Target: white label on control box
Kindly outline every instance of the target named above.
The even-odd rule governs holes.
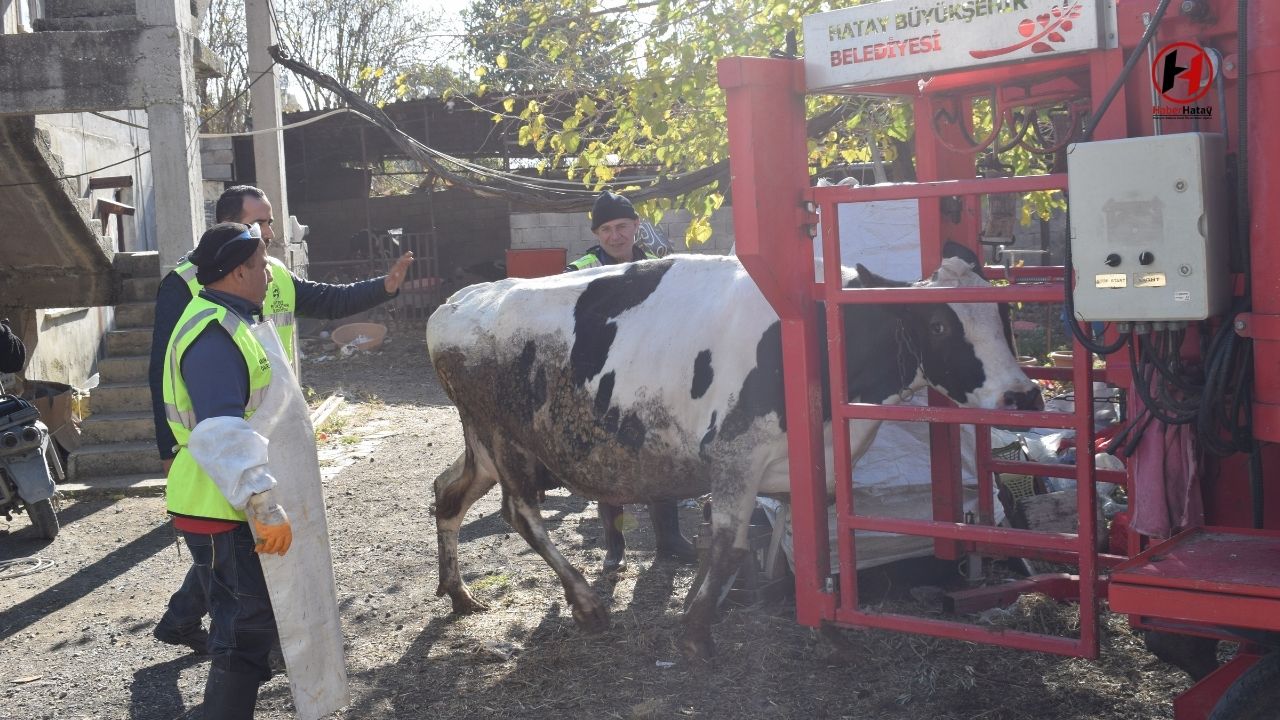
[[[1133,279],[1133,287],[1137,288],[1152,287],[1164,287],[1166,284],[1166,277],[1164,273],[1135,273]]]
[[[1098,288],[1123,288],[1127,287],[1128,281],[1128,275],[1123,273],[1115,273],[1111,274],[1099,274],[1095,275],[1095,286]]]
[[[1173,296],[1174,301],[1183,302],[1187,302],[1191,301],[1191,293],[1188,291],[1176,291]]]

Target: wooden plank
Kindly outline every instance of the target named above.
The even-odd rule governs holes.
[[[343,395],[333,394],[326,399],[311,415],[311,420],[313,429],[318,429],[344,402]]]

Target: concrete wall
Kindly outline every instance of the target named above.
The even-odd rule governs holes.
[[[103,335],[112,327],[114,319],[113,309],[108,307],[35,311],[39,338],[35,351],[31,355],[25,374],[25,378],[55,381],[80,387],[84,386],[86,379],[97,371],[97,361],[104,345]]]
[[[125,232],[123,248],[130,252],[156,249],[154,223],[154,189],[152,185],[149,156],[127,160],[149,147],[147,131],[87,113],[38,115],[37,126],[49,134],[51,149],[61,160],[63,174],[72,175],[94,170],[124,160],[129,161],[91,174],[98,177],[131,175],[134,185],[130,189],[88,191],[89,176],[73,180],[78,197],[85,199],[91,211],[97,198],[113,199],[135,207],[135,215],[124,219]],[[88,377],[97,372],[97,361],[104,350],[104,334],[114,328],[114,309],[110,307],[40,309],[26,315],[26,322],[34,325],[37,336],[24,376],[30,379],[49,380],[82,387]],[[146,113],[142,111],[121,111],[102,114],[146,127]],[[106,230],[120,248],[114,219]]]
[[[94,177],[131,176],[134,187],[117,190],[88,190],[90,176],[73,179],[79,197],[90,200],[89,211],[93,211],[97,198],[111,199],[135,207],[135,216],[125,218],[124,252],[156,250],[154,218],[154,192],[149,155],[129,159],[149,148],[148,132],[124,123],[146,127],[147,117],[145,111],[116,111],[101,113],[106,117],[85,113],[52,114],[36,116],[37,127],[48,132],[52,151],[62,159],[64,175],[73,175],[96,170],[115,163],[121,163],[93,173]],[[120,248],[114,218],[106,234],[117,240],[116,248]]]
[[[569,261],[576,259],[599,242],[590,230],[589,214],[584,213],[513,213],[510,217],[511,249],[530,249],[556,247],[566,248]],[[683,210],[667,212],[657,225],[676,251],[709,254],[727,254],[733,243],[733,231],[732,212],[730,208],[721,208],[712,217],[713,236],[705,243],[689,247],[685,241],[685,235],[690,223],[690,214]]]

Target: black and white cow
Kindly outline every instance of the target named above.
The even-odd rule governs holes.
[[[713,495],[713,537],[702,583],[692,588],[685,618],[684,649],[693,656],[709,656],[715,601],[747,547],[746,533],[755,495],[789,493],[779,319],[739,262],[733,257],[679,256],[537,279],[513,279],[472,286],[456,293],[430,317],[427,329],[429,353],[443,386],[458,408],[465,433],[465,453],[434,482],[440,570],[438,595],[450,595],[455,613],[486,609],[471,594],[458,571],[458,531],[467,509],[497,483],[503,487],[503,516],[557,572],[577,622],[591,631],[608,626],[607,610],[576,569],[554,548],[541,521],[538,491],[560,484],[587,498],[617,504]],[[845,323],[850,401],[895,402],[909,390],[931,385],[965,407],[1041,409],[1040,391],[1020,370],[1010,349],[1006,325],[994,304],[846,306]],[[964,258],[951,257],[921,287],[979,286],[986,283]],[[850,425],[854,460],[863,455],[880,423],[861,420]],[[846,286],[880,287],[906,285],[881,278],[860,267],[843,272]],[[828,462],[828,488],[834,486]]]

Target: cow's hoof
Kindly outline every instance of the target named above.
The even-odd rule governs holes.
[[[626,566],[625,557],[619,557],[615,558],[606,556],[602,564],[602,573],[606,575],[616,574],[622,571]]]
[[[607,608],[601,603],[595,603],[589,607],[581,608],[575,605],[572,611],[575,622],[586,632],[594,634],[606,631],[610,626],[610,618]]]
[[[489,607],[474,597],[467,588],[451,589],[442,587],[437,590],[437,597],[448,593],[450,597],[454,614],[469,614],[488,611]]]
[[[710,662],[715,654],[714,643],[708,633],[704,635],[697,633],[692,633],[680,638],[680,648],[685,658],[692,661]]]

